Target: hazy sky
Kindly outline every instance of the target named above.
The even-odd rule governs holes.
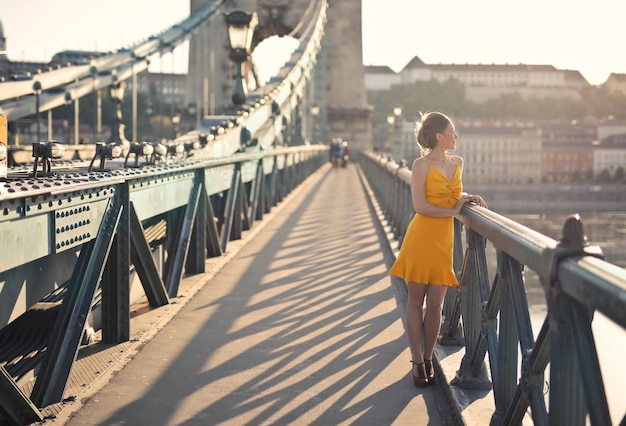
[[[579,70],[591,84],[602,84],[611,72],[626,73],[626,56],[624,50],[623,14],[626,10],[623,0],[597,0],[593,2],[574,2],[567,0],[527,0],[523,1],[489,0],[440,0],[424,2],[416,0],[363,0],[363,59],[365,64],[388,65],[397,72],[415,55],[428,64],[444,63],[451,64],[478,63],[553,65],[557,68]],[[189,0],[18,0],[0,0],[0,19],[3,23],[9,58],[14,61],[48,61],[55,52],[66,49],[97,50],[116,50],[163,30],[186,17],[189,12]],[[165,58],[163,66],[153,62],[151,69],[169,71],[174,63],[175,71],[185,71],[187,54],[181,49],[172,57]]]

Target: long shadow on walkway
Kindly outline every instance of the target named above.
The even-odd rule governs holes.
[[[271,424],[276,425],[299,424],[436,425],[443,424],[437,408],[441,394],[437,387],[415,389],[409,376],[410,360],[395,289],[389,277],[375,216],[369,205],[355,166],[344,169],[323,168],[301,186],[287,203],[233,259],[206,284],[152,340],[69,420],[67,424],[140,424],[163,425]]]

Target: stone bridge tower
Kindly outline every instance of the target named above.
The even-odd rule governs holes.
[[[323,76],[318,78],[322,83],[316,90],[326,93],[314,95],[320,102],[320,110],[326,125],[321,131],[325,139],[336,137],[349,141],[353,149],[369,149],[371,145],[371,107],[367,106],[362,55],[361,0],[330,0],[324,50],[319,62]],[[230,106],[232,77],[232,64],[228,57],[228,39],[223,14],[218,15],[211,24],[207,26],[191,40],[189,51],[189,71],[186,90],[188,105],[194,105],[198,120],[204,115],[218,114]],[[289,34],[297,25],[309,5],[310,0],[232,0],[228,6],[229,10],[242,10],[248,12],[257,12],[259,21],[255,34],[255,44],[268,36]],[[191,12],[202,6],[207,0],[191,0]]]

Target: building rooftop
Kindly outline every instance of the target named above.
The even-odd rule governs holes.
[[[389,66],[385,65],[366,65],[364,68],[366,73],[369,74],[396,74]]]

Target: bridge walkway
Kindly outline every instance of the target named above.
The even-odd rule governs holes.
[[[410,375],[410,355],[404,333],[403,317],[405,294],[387,275],[392,256],[356,164],[334,169],[328,163],[301,185],[240,240],[230,243],[228,253],[218,259],[207,259],[207,274],[185,278],[180,288],[182,294],[170,305],[134,316],[131,323],[134,331],[132,347],[116,360],[51,421],[56,424],[79,425],[147,424],[162,425],[291,425],[295,424],[438,425],[454,424],[454,416],[448,406],[445,389],[439,383],[424,389],[414,387]]]

